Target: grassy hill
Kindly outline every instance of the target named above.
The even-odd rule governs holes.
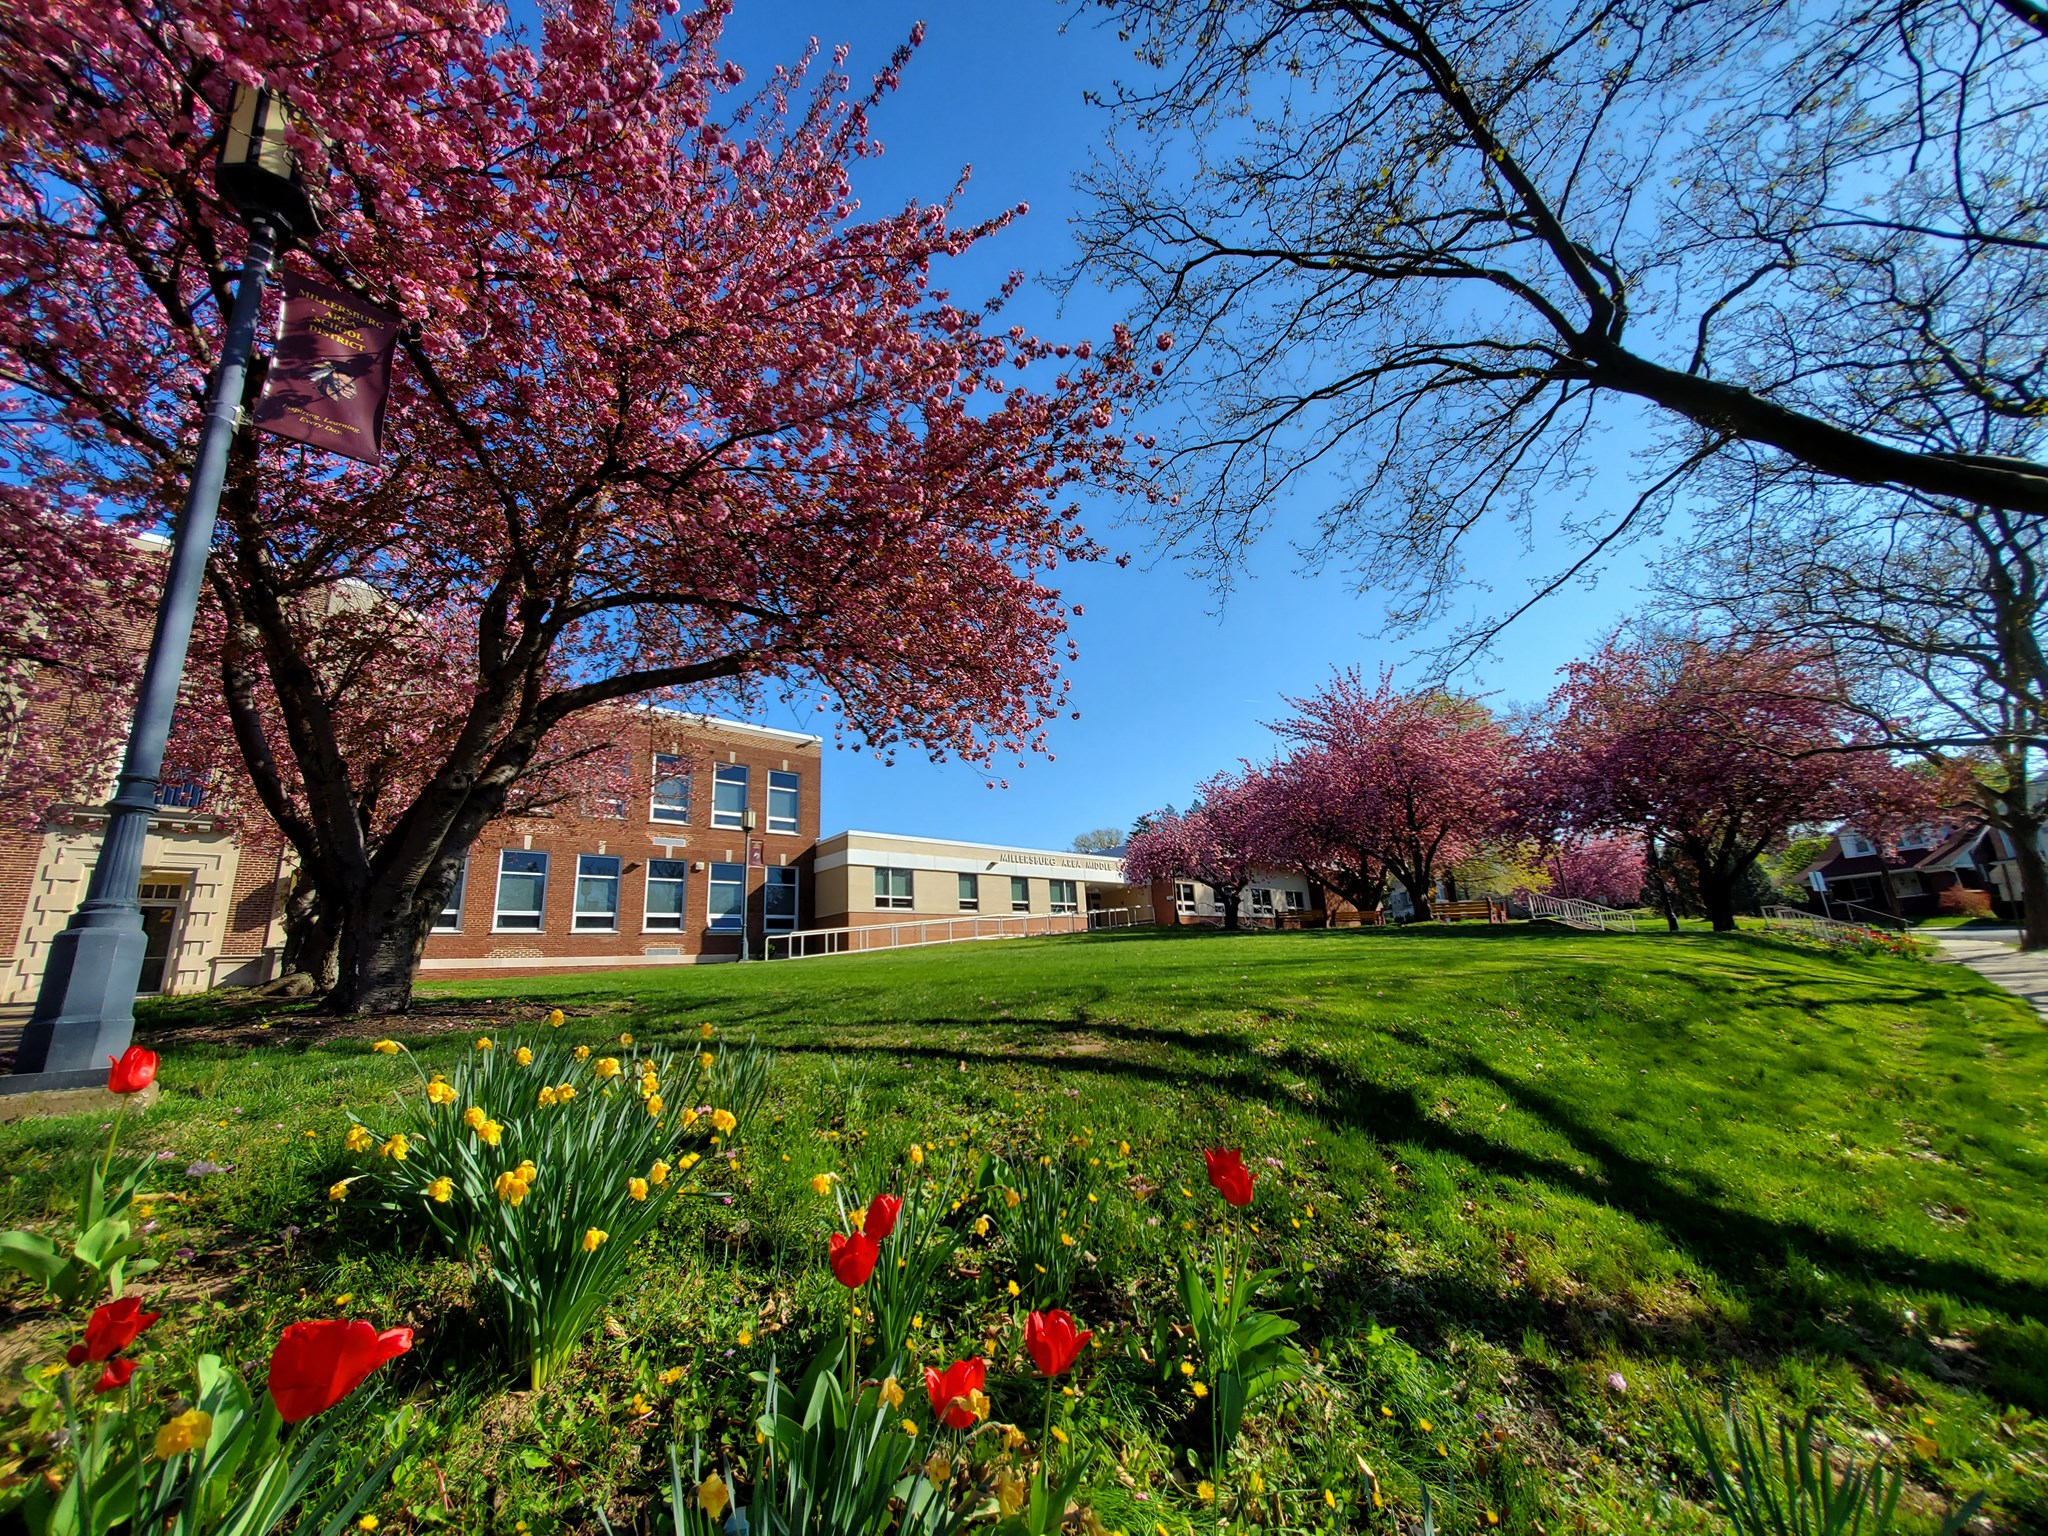
[[[1170,1302],[1171,1254],[1215,1214],[1198,1149],[1237,1144],[1264,1175],[1258,1242],[1287,1275],[1268,1299],[1302,1322],[1318,1376],[1254,1417],[1239,1455],[1310,1529],[1328,1489],[1360,1529],[1415,1516],[1426,1479],[1444,1530],[1707,1530],[1703,1482],[1677,1412],[1733,1391],[1768,1408],[1822,1410],[1837,1438],[1908,1467],[1910,1524],[1981,1488],[1996,1529],[2048,1529],[2048,1037],[2030,1010],[1957,967],[1823,954],[1754,935],[1603,936],[1427,926],[1399,932],[1124,934],[963,946],[852,959],[434,983],[402,1034],[430,1066],[454,1061],[475,1029],[561,1006],[582,1038],[694,1039],[701,1023],[780,1047],[775,1121],[747,1148],[734,1206],[691,1206],[647,1245],[644,1275],[565,1379],[539,1396],[509,1393],[478,1348],[464,1274],[322,1200],[340,1159],[341,1112],[401,1085],[394,1064],[302,1014],[233,1012],[205,999],[162,1004],[148,1022],[168,1090],[139,1143],[163,1147],[175,1198],[161,1203],[177,1349],[243,1346],[344,1292],[358,1315],[415,1320],[425,1343],[387,1385],[436,1399],[430,1443],[382,1509],[385,1530],[444,1523],[467,1529],[590,1527],[600,1501],[618,1515],[648,1493],[672,1435],[746,1446],[754,1399],[742,1371],[806,1357],[837,1323],[819,1254],[831,1211],[807,1186],[820,1170],[890,1171],[914,1141],[943,1163],[989,1145],[1100,1148],[1112,1165],[1074,1310],[1107,1335],[1078,1411],[1118,1455],[1094,1502],[1108,1525],[1137,1533],[1204,1520],[1187,1461],[1195,1406],[1142,1358]],[[65,1197],[60,1173],[100,1132],[78,1120],[0,1126],[0,1221],[30,1221]],[[1008,1256],[998,1237],[925,1323],[938,1350],[973,1348],[1000,1314]],[[54,1337],[19,1286],[3,1291],[17,1360]],[[652,1368],[673,1358],[685,1381],[656,1391]]]

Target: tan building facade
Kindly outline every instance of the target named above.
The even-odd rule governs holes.
[[[817,922],[822,927],[966,917],[1085,917],[1092,910],[1103,911],[1106,898],[1125,896],[1120,859],[1100,855],[1020,848],[889,833],[848,830],[821,841],[816,852]]]

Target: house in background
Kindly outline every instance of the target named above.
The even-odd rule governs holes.
[[[2005,835],[1974,820],[1955,825],[1915,828],[1902,835],[1890,851],[1881,850],[1875,841],[1847,826],[1836,830],[1825,853],[1807,868],[1808,883],[1824,890],[1829,901],[1905,919],[1928,917],[1943,910],[1944,891],[1980,892],[1997,908],[2004,904],[2002,867],[2011,865],[2012,848]]]

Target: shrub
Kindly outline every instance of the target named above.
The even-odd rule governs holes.
[[[1988,892],[1960,886],[1952,886],[1939,891],[1937,898],[1937,908],[1943,914],[1964,916],[1972,918],[1987,916],[1992,912],[1991,898]]]
[[[731,1145],[763,1102],[773,1057],[756,1047],[681,1057],[665,1049],[640,1047],[623,1035],[617,1056],[552,1037],[480,1039],[450,1078],[420,1076],[420,1093],[400,1097],[388,1129],[378,1130],[352,1114],[348,1148],[371,1163],[370,1171],[333,1185],[331,1198],[344,1200],[356,1179],[373,1179],[385,1208],[415,1218],[421,1215],[465,1263],[487,1253],[510,1361],[538,1388],[553,1377],[621,1281],[634,1247],[674,1197],[703,1192],[688,1177],[707,1152]],[[385,1040],[375,1049],[394,1055],[403,1048]]]

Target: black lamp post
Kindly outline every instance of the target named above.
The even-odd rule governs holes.
[[[149,824],[156,805],[162,763],[212,540],[229,447],[235,431],[265,285],[280,245],[315,234],[317,225],[286,136],[295,116],[285,97],[273,91],[237,86],[216,168],[217,190],[244,221],[250,236],[221,350],[210,384],[188,497],[174,528],[166,580],[116,794],[107,807],[107,823],[85,900],[49,948],[36,1005],[24,1032],[13,1075],[0,1078],[0,1094],[91,1086],[105,1081],[108,1059],[124,1051],[133,1034],[133,1006],[147,946],[137,897]]]

